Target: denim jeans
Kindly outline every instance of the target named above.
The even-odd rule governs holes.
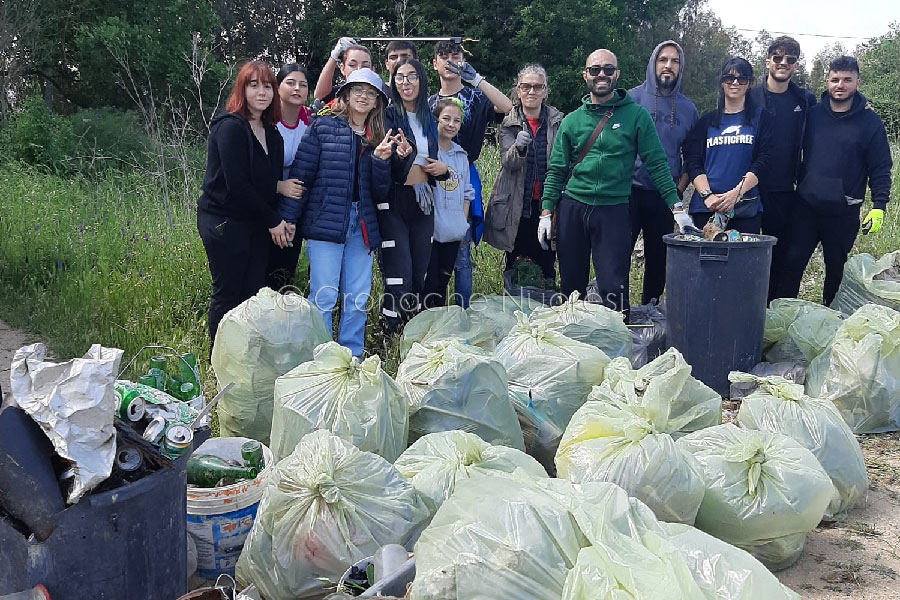
[[[332,311],[337,304],[339,293],[343,302],[337,340],[339,344],[350,349],[354,356],[361,358],[365,340],[366,310],[371,290],[372,268],[372,256],[364,242],[356,204],[352,204],[350,212],[350,218],[345,242],[341,244],[312,240],[306,241],[306,250],[310,267],[310,301],[321,313],[328,329],[332,332]]]
[[[473,287],[473,269],[471,259],[471,249],[473,245],[471,242],[474,238],[474,233],[470,225],[469,231],[465,239],[461,241],[456,261],[454,267],[454,293],[453,297],[454,303],[468,309]],[[480,205],[482,190],[480,176],[473,162],[470,166],[470,180],[475,192],[475,198],[473,204],[477,201]]]

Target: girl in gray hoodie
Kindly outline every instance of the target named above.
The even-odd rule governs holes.
[[[468,221],[469,206],[474,197],[474,189],[470,181],[468,157],[464,149],[453,141],[464,119],[464,107],[460,101],[454,98],[443,98],[435,105],[434,114],[437,122],[438,142],[438,161],[447,165],[449,177],[438,181],[434,191],[434,230],[431,257],[424,287],[424,308],[431,308],[445,305],[447,289],[461,241],[465,238],[469,226]]]

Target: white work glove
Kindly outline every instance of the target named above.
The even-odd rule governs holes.
[[[686,228],[690,227],[694,227],[694,223],[692,219],[688,213],[683,210],[673,211],[673,216],[675,221],[678,226],[680,232],[684,232]]]
[[[537,232],[538,241],[544,250],[548,250],[551,237],[552,219],[552,215],[548,215],[540,216]]]
[[[515,146],[520,153],[524,153],[532,140],[532,136],[530,131],[527,125],[517,134],[515,142]]]
[[[458,64],[448,60],[445,67],[448,71],[454,74],[459,75],[463,82],[467,83],[473,87],[477,87],[478,85],[484,78],[476,72],[473,66],[465,61]]]
[[[341,37],[336,44],[331,52],[331,58],[336,62],[340,63],[344,52],[351,46],[355,45],[357,43],[355,39],[351,37]]]

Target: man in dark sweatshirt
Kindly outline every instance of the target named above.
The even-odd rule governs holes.
[[[679,92],[684,68],[684,54],[680,45],[670,39],[659,44],[652,53],[647,66],[645,83],[628,91],[631,98],[650,113],[668,161],[669,169],[680,198],[688,184],[688,178],[682,163],[682,144],[699,117],[697,109],[691,101]],[[650,177],[639,156],[634,169],[630,201],[632,251],[639,234],[643,229],[644,255],[644,273],[641,303],[646,304],[661,297],[665,286],[666,249],[662,236],[673,231],[673,219],[672,214]]]
[[[792,230],[783,268],[779,291],[781,297],[796,297],[805,268],[818,243],[822,243],[826,271],[823,292],[824,305],[831,303],[839,287],[848,254],[852,249],[860,228],[860,209],[865,197],[867,182],[871,192],[872,207],[863,221],[867,232],[875,233],[881,229],[890,192],[892,160],[884,125],[858,90],[860,80],[858,64],[854,57],[842,56],[831,61],[821,102],[809,110],[803,144],[803,157],[798,193],[800,197],[791,218]]]
[[[782,36],[773,40],[767,49],[766,74],[761,82],[750,91],[754,104],[768,110],[773,131],[779,132],[771,139],[769,167],[760,176],[762,215],[762,233],[777,237],[778,241],[773,250],[770,273],[769,300],[776,299],[785,255],[790,242],[789,238],[793,225],[792,211],[799,199],[795,188],[799,169],[801,148],[809,109],[817,103],[813,93],[798,86],[792,79],[799,67],[800,46],[796,40],[788,36]]]
[[[628,286],[631,252],[631,227],[629,209],[632,175],[636,158],[640,156],[655,186],[667,205],[676,209],[675,219],[682,228],[691,218],[684,212],[659,138],[649,113],[634,102],[624,89],[616,87],[620,73],[615,55],[607,50],[596,50],[588,56],[583,74],[589,93],[582,100],[582,106],[566,116],[561,124],[549,159],[542,198],[542,211],[537,232],[539,240],[544,248],[550,239],[552,211],[557,213],[557,253],[562,292],[567,295],[576,290],[585,296],[590,264],[592,259],[602,304],[623,312],[627,321],[629,305]],[[582,150],[605,115],[609,115],[602,130],[581,161],[576,162]]]

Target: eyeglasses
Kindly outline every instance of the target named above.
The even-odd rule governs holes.
[[[592,65],[594,66],[586,67],[585,71],[592,76],[595,77],[601,74],[601,72],[607,76],[611,76],[615,74],[618,69],[615,65]]]
[[[798,60],[798,57],[793,55],[773,55],[770,59],[777,64],[781,64],[783,61],[790,65],[796,64]]]
[[[523,83],[519,83],[517,86],[519,90],[526,94],[531,92],[538,93],[543,92],[546,88],[546,84],[541,83],[535,84]]]
[[[405,82],[410,83],[416,83],[419,79],[418,73],[412,72],[407,74],[397,73],[394,76],[394,80],[397,84],[401,84]]]
[[[359,97],[363,95],[369,99],[376,99],[378,96],[378,92],[372,89],[367,89],[362,86],[352,86],[349,91],[352,95]]]
[[[746,76],[724,75],[721,79],[722,84],[731,84],[736,83],[739,85],[747,85],[750,81],[750,77]]]

